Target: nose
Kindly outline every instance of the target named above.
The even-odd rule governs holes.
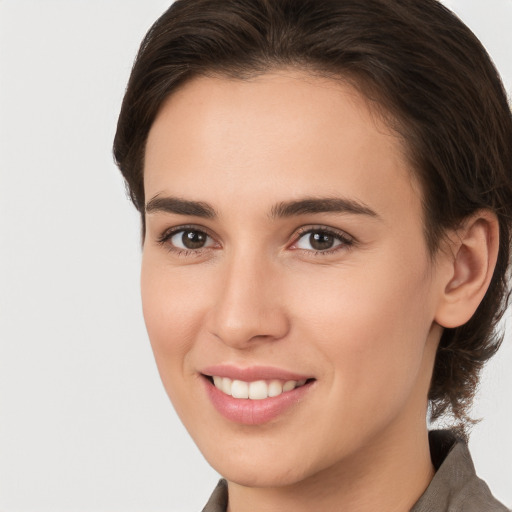
[[[216,303],[210,311],[208,326],[211,334],[220,339],[224,344],[237,349],[245,349],[254,346],[259,343],[277,340],[284,337],[289,329],[289,318],[286,312],[285,301],[282,288],[279,269],[262,257],[254,254],[248,255],[239,255],[225,260],[218,275],[217,286]]]

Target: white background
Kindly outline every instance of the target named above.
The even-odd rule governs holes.
[[[175,416],[159,380],[145,332],[139,302],[138,279],[140,255],[138,217],[125,195],[122,179],[111,159],[111,145],[123,92],[138,44],[149,26],[169,5],[164,0],[0,0],[0,512],[200,511],[218,477],[206,464]],[[512,506],[512,370],[512,324],[501,352],[487,368],[474,414],[486,419],[474,429],[470,445],[478,471],[501,500]],[[512,0],[445,0],[485,43],[503,76],[508,92],[512,91]]]

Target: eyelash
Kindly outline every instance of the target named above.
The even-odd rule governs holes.
[[[333,254],[343,250],[347,250],[355,245],[355,239],[344,232],[323,226],[314,226],[312,227],[300,228],[294,237],[294,241],[292,246],[297,244],[304,236],[313,234],[313,233],[330,236],[341,243],[340,244],[328,249],[322,250],[315,250],[296,248],[292,250],[300,250],[309,255],[320,256]]]
[[[292,244],[288,247],[311,256],[331,255],[341,250],[347,250],[354,246],[356,242],[354,238],[341,231],[339,231],[323,226],[308,227],[300,228],[294,235]],[[207,230],[193,225],[172,227],[164,232],[157,238],[157,243],[164,246],[178,257],[199,256],[212,247],[203,247],[195,249],[182,249],[171,244],[170,240],[176,235],[183,232],[194,232],[205,235],[212,240],[215,238],[209,234]],[[323,250],[306,249],[294,247],[304,236],[313,234],[314,233],[331,236],[340,243],[331,248]]]
[[[185,225],[183,226],[179,226],[166,230],[158,237],[157,242],[159,244],[166,247],[172,253],[179,257],[195,256],[199,256],[203,254],[205,250],[210,249],[210,247],[203,247],[196,249],[183,249],[175,246],[170,243],[170,240],[176,235],[183,232],[194,232],[206,235],[210,239],[215,240],[204,228],[192,225]]]

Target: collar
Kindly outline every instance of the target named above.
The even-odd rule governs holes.
[[[478,478],[466,443],[457,437],[451,430],[436,430],[429,432],[429,438],[431,458],[436,471],[434,477],[426,490],[411,510],[413,512],[508,512],[506,508],[494,498],[485,482]]]

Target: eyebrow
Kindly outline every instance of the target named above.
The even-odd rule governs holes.
[[[363,203],[351,199],[335,197],[336,198],[305,198],[300,200],[284,202],[279,203],[272,208],[270,217],[277,218],[295,216],[306,214],[327,213],[344,213],[362,215],[367,215],[373,217],[379,217],[376,212]]]
[[[146,204],[145,209],[146,213],[152,213],[161,212],[189,216],[195,216],[205,218],[213,218],[217,216],[215,209],[207,203],[198,201],[192,201],[174,197],[163,197],[155,196]]]
[[[379,217],[376,212],[363,203],[351,199],[335,197],[336,198],[307,198],[278,203],[271,208],[270,215],[271,218],[283,218],[308,214],[327,213],[344,213]],[[217,213],[211,205],[205,202],[187,200],[175,197],[161,197],[157,195],[150,200],[145,207],[146,213],[154,213],[159,212],[190,216],[194,216],[211,219],[217,217]]]

